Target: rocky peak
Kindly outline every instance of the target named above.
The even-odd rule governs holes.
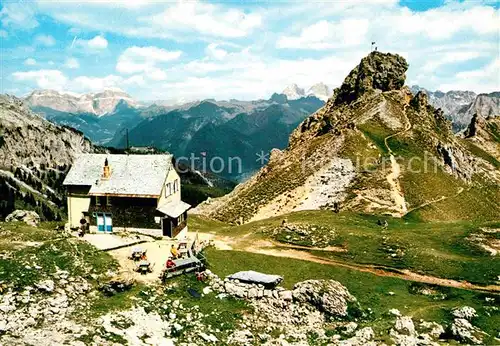
[[[410,104],[413,107],[418,111],[426,109],[428,105],[428,98],[427,94],[423,91],[420,91],[411,99]]]
[[[283,94],[287,96],[288,100],[293,100],[298,99],[305,96],[305,92],[303,88],[298,87],[298,85],[296,84],[291,84],[284,89],[282,93]]]
[[[288,101],[287,97],[285,94],[281,94],[273,93],[273,94],[270,99],[270,101],[275,102],[279,104],[286,104]]]
[[[317,83],[312,86],[309,89],[307,93],[308,96],[314,96],[326,102],[331,95],[332,95],[332,91],[326,84],[322,83]]]
[[[404,58],[397,54],[385,53],[374,51],[362,59],[359,65],[350,72],[337,92],[335,100],[335,104],[348,104],[367,93],[375,90],[388,91],[401,89],[404,85],[405,79],[405,74],[408,68],[408,64]]]

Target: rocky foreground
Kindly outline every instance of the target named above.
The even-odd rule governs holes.
[[[478,315],[472,307],[459,307],[450,312],[454,319],[451,325],[443,325],[430,321],[415,321],[409,316],[404,316],[395,308],[387,312],[392,324],[383,332],[370,326],[370,309],[362,310],[357,301],[341,283],[333,280],[309,280],[297,283],[291,291],[283,288],[268,289],[261,285],[247,284],[235,280],[223,279],[207,270],[207,280],[200,294],[199,305],[191,305],[182,299],[170,299],[168,292],[175,292],[181,283],[173,281],[164,287],[143,287],[140,293],[133,296],[129,307],[96,316],[96,300],[120,298],[119,294],[103,298],[101,292],[84,278],[59,270],[50,277],[18,292],[4,284],[0,297],[0,345],[191,345],[222,344],[255,345],[383,345],[387,344],[406,345],[440,345],[452,339],[467,344],[481,344],[486,334],[473,325],[473,321]],[[250,309],[240,318],[231,315],[227,323],[211,324],[206,322],[208,318],[213,318],[221,314],[216,308],[209,313],[203,313],[200,308],[210,297],[220,301],[229,300],[235,304],[245,303]]]

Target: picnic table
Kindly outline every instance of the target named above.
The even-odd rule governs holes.
[[[202,262],[195,256],[191,256],[187,258],[177,259],[173,261],[175,265],[170,268],[166,268],[161,272],[160,278],[164,281],[169,278],[179,275],[197,270],[201,270],[204,266]]]
[[[152,272],[152,267],[150,262],[146,260],[141,260],[137,265],[136,270],[142,274],[145,274],[149,272]]]
[[[141,259],[146,253],[146,250],[143,249],[139,247],[134,247],[136,248],[133,248],[130,256],[128,257],[131,259],[135,261],[137,261]]]

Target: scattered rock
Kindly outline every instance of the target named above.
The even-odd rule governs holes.
[[[356,302],[356,298],[350,294],[346,287],[334,280],[308,280],[306,281],[300,282],[295,285],[292,293],[293,295],[293,299],[299,302],[307,302],[317,307],[319,310],[324,312],[331,316],[344,317],[348,315],[348,303],[352,303]]]
[[[24,222],[29,225],[35,227],[37,226],[40,221],[40,217],[37,213],[33,211],[23,210],[15,210],[15,211],[8,215],[5,219],[6,222]]]
[[[44,280],[39,282],[36,284],[35,285],[39,290],[44,292],[49,293],[53,292],[55,287],[54,281],[53,281],[49,279],[48,280]]]
[[[454,321],[451,327],[451,331],[452,335],[460,341],[473,344],[482,344],[481,334],[480,330],[471,325],[469,321],[463,318],[458,318],[454,320]]]
[[[465,319],[471,321],[473,317],[477,317],[477,314],[475,309],[471,307],[465,306],[463,307],[454,309],[452,312],[452,315],[457,318]]]
[[[397,317],[395,324],[395,330],[401,334],[407,335],[410,336],[414,336],[415,334],[415,328],[411,317],[407,316],[400,316],[402,317]]]
[[[390,308],[389,313],[396,316],[401,316],[401,312],[397,309],[391,309]]]

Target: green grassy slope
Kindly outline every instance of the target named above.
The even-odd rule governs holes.
[[[346,212],[338,214],[328,211],[304,211],[238,226],[229,226],[193,217],[190,220],[190,231],[208,231],[242,240],[241,246],[249,245],[260,239],[270,239],[286,244],[312,246],[311,239],[323,245],[339,246],[347,251],[339,252],[305,250],[317,256],[349,263],[386,266],[391,268],[406,269],[433,276],[467,281],[480,284],[496,283],[500,259],[491,256],[477,245],[467,239],[473,233],[477,233],[480,227],[500,228],[500,222],[481,223],[468,221],[440,222],[423,222],[411,217],[403,219],[395,218],[381,218],[388,221],[387,231],[377,224],[380,217]],[[290,225],[303,225],[310,233],[304,237],[280,228],[281,222],[285,217]],[[323,233],[327,233],[326,241],[322,241],[324,237]]]
[[[236,251],[221,251],[210,248],[207,252],[210,267],[215,273],[222,277],[241,270],[256,270],[266,273],[284,275],[284,286],[290,288],[297,282],[309,279],[332,279],[341,282],[358,300],[364,309],[370,308],[372,312],[366,324],[374,328],[376,332],[389,330],[393,317],[387,313],[392,308],[400,309],[403,314],[412,316],[415,321],[421,319],[443,323],[448,323],[452,321],[450,310],[458,306],[467,305],[475,308],[481,316],[490,315],[489,317],[480,317],[475,323],[493,336],[497,332],[500,321],[500,313],[485,305],[485,298],[493,296],[486,294],[476,293],[464,290],[425,286],[394,278],[380,277],[371,274],[358,272],[347,269],[287,258],[275,257]],[[427,296],[417,293],[423,287],[432,289],[435,293]],[[377,340],[386,341],[387,336],[385,332],[383,337],[378,336]]]

